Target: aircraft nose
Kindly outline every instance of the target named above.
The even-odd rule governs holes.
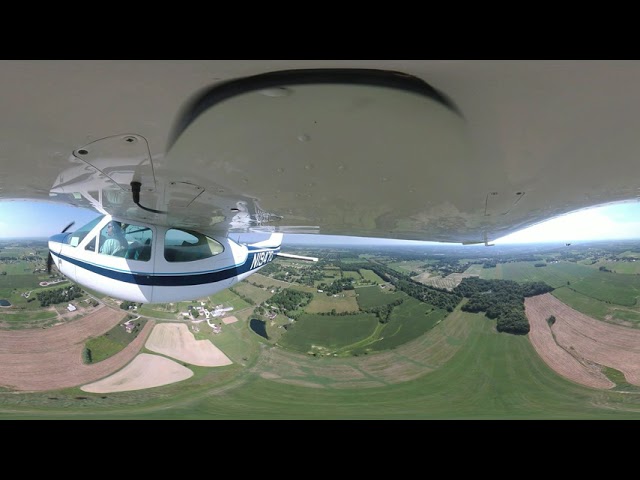
[[[48,244],[49,250],[55,253],[59,253],[61,249],[65,239],[67,235],[66,233],[58,233],[49,237]]]

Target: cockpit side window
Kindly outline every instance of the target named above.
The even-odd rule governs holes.
[[[204,259],[220,254],[224,251],[223,245],[211,238],[203,234],[197,232],[179,229],[169,229],[165,234],[164,257],[169,262],[186,262]]]
[[[100,231],[100,240],[99,253],[134,260],[143,261],[147,261],[151,258],[152,230],[148,227],[133,224],[129,224],[112,220]]]
[[[124,235],[129,245],[124,258],[141,261],[148,261],[151,257],[151,250],[153,235],[151,228],[132,224],[122,224]]]
[[[77,247],[91,230],[103,219],[104,215],[101,215],[96,218],[85,225],[81,227],[75,231],[66,238],[66,242],[73,247]]]

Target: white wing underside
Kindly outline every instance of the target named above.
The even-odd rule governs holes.
[[[452,242],[483,243],[564,213],[610,202],[636,199],[640,188],[635,158],[640,150],[640,62],[323,61],[88,61],[3,61],[0,79],[0,200],[29,198],[65,202],[127,217],[209,231],[256,231],[318,233]],[[237,79],[285,69],[353,68],[403,72],[429,84],[441,97],[363,83],[301,83],[240,90],[207,104],[205,92],[225,91]],[[130,181],[141,182],[140,204],[163,213],[145,211],[132,202]]]

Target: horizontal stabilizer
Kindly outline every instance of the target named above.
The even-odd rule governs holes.
[[[317,262],[319,259],[315,257],[310,257],[291,254],[287,254],[280,252],[279,251],[276,255],[283,257],[302,260]]]

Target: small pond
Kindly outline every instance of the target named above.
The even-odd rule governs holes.
[[[261,336],[266,339],[268,339],[268,337],[266,331],[266,325],[265,321],[257,319],[251,319],[250,322],[250,328],[257,334]]]

